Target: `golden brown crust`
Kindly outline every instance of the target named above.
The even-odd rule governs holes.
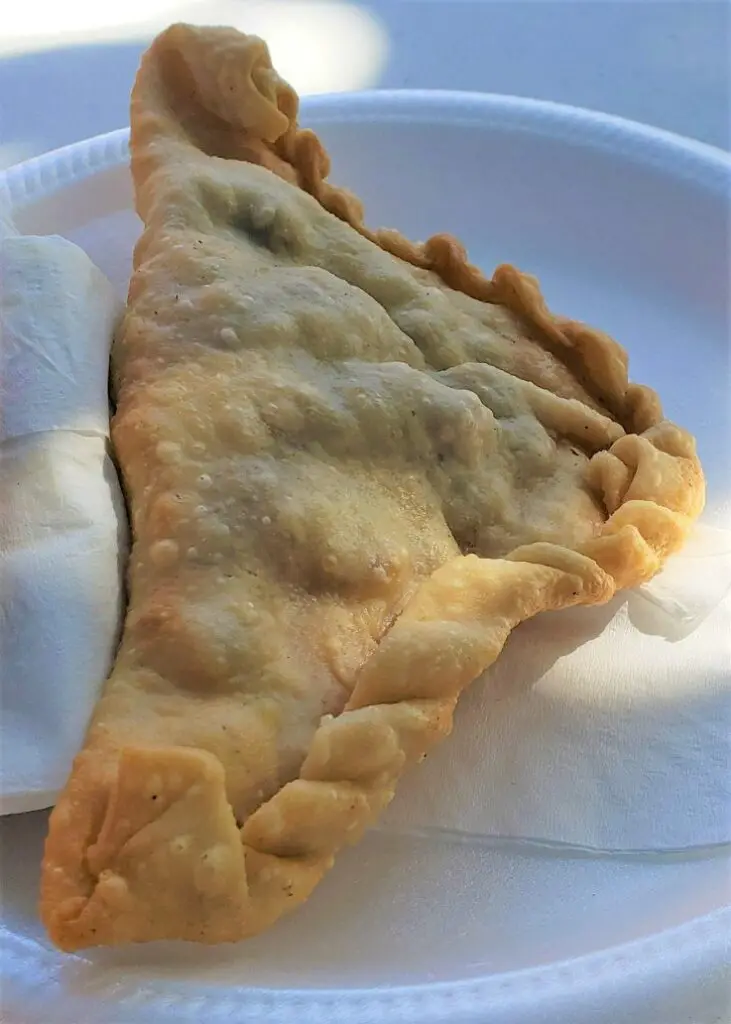
[[[297,96],[272,70],[264,43],[231,31],[174,26],[155,40],[142,63],[132,100],[132,162],[138,208],[147,228],[136,250],[127,321],[114,351],[118,406],[114,435],[132,505],[135,539],[131,572],[132,594],[122,651],[67,787],[52,817],[43,873],[42,914],[52,938],[62,948],[168,938],[229,942],[259,931],[307,897],[344,843],[356,841],[391,798],[401,772],[450,731],[454,706],[461,690],[495,660],[514,626],[539,612],[607,601],[617,589],[642,583],[679,547],[703,503],[703,478],[690,435],[664,420],[657,395],[628,381],[626,353],[607,335],[548,312],[535,280],[508,266],[486,279],[449,235],[415,245],[393,231],[369,231],[356,198],[326,182],[330,162],[315,135],[297,126]],[[242,320],[252,296],[220,288],[220,281],[240,274],[268,318],[268,276],[279,260],[288,273],[272,280],[285,294],[293,265],[305,267],[283,301],[297,302],[306,288],[342,314],[353,337],[367,328],[371,355],[345,353],[363,391],[346,459],[335,431],[299,469],[296,454],[277,445],[293,423],[304,447],[315,400],[293,371],[310,353],[293,324],[267,321],[272,344],[247,349],[246,372],[287,402],[248,406],[248,391],[233,412],[225,398],[243,372],[237,355],[199,344],[211,321],[227,344],[235,332],[215,319],[221,308]],[[210,525],[193,527],[195,508],[180,509],[173,491],[195,479],[212,487],[191,451],[226,456],[245,441],[244,457],[273,452],[292,492],[303,496],[310,518],[287,510],[286,495],[272,506],[298,544],[294,568],[257,524],[254,541],[210,539]],[[497,492],[506,473],[517,493],[535,496],[536,516],[494,518],[451,494],[479,480],[484,460],[499,460],[483,494]],[[358,445],[371,429],[381,452],[393,436],[417,438],[423,458],[390,474]],[[369,418],[368,395],[390,395],[411,403],[420,432],[394,417],[391,433],[378,434],[381,412]],[[219,559],[218,568],[176,565],[193,529]],[[189,311],[158,309],[150,296],[170,301],[168,263],[194,300]],[[549,482],[538,479],[549,441],[554,475],[566,482],[566,527]],[[259,652],[268,677],[255,693],[242,689],[241,661]],[[346,486],[357,496],[339,509],[356,542],[328,513],[327,496]],[[520,422],[531,443],[516,455],[498,424]],[[268,364],[272,351],[294,337],[298,362]],[[316,305],[296,307],[319,339],[324,329]],[[230,222],[246,200],[245,238],[231,239]],[[282,236],[261,250],[254,237],[275,222]],[[450,330],[433,340],[428,316],[444,316]],[[373,502],[376,531],[357,515],[362,503]],[[322,417],[350,400],[342,387]],[[219,566],[229,557],[236,562],[229,584]],[[250,164],[272,170],[285,184],[275,183]],[[250,339],[261,329],[261,319],[247,321]],[[171,482],[156,493],[154,472]],[[330,346],[342,341],[336,318]],[[357,295],[350,273],[365,281]],[[320,351],[318,375],[330,365]]]

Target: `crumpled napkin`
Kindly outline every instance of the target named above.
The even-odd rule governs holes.
[[[122,573],[127,547],[127,523],[118,477],[109,453],[108,359],[112,334],[121,309],[110,283],[78,247],[59,237],[22,237],[16,233],[6,210],[0,212],[0,692],[0,814],[48,807],[66,776],[83,737],[90,712],[114,655],[123,609]]]
[[[456,833],[471,841],[484,837],[537,840],[615,852],[680,851],[731,842],[731,532],[699,525],[687,545],[649,585],[620,595],[606,607],[569,610],[541,615],[515,629],[498,661],[458,702],[453,737],[436,749],[419,769],[404,779],[381,824],[385,829]]]

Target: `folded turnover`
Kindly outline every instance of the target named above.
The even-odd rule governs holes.
[[[61,948],[169,938],[221,943],[257,933],[308,897],[342,845],[355,841],[392,797],[401,772],[448,732],[460,691],[497,658],[513,626],[544,610],[600,602],[651,577],[681,543],[703,503],[703,478],[691,436],[664,419],[656,394],[628,381],[626,354],[609,336],[549,312],[533,279],[506,265],[486,279],[449,235],[414,245],[394,231],[369,231],[355,197],[327,183],[328,159],[316,136],[297,125],[297,96],[273,71],[263,42],[233,31],[174,26],[158,37],[144,57],[132,97],[131,149],[137,208],[146,228],[136,248],[127,311],[112,352],[113,439],[129,505],[134,540],[129,567],[129,604],[119,653],[65,791],[52,815],[43,869],[42,918]]]

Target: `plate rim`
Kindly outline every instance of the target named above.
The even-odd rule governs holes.
[[[539,1000],[545,1009],[570,996],[584,1002],[620,982],[635,991],[660,975],[666,979],[683,973],[682,965],[700,957],[707,969],[726,962],[731,928],[731,906],[628,942],[564,961],[456,981],[367,989],[289,989],[205,986],[185,997],[186,1010],[198,1012],[246,1012],[239,1020],[298,1022],[303,1012],[346,1010],[352,1024],[383,1014],[422,1024],[438,1024],[460,1014],[466,1020],[481,1020],[488,1003],[497,1015],[519,1010],[527,1017]],[[731,195],[731,153],[668,131],[611,115],[552,102],[504,95],[430,90],[382,90],[303,98],[301,110],[303,122],[318,125],[348,122],[429,122],[540,135],[562,142],[603,150],[687,180],[722,197]],[[70,186],[127,163],[129,130],[122,128],[33,157],[0,173],[0,192],[15,209],[37,203]],[[55,983],[54,952],[0,924],[0,946],[6,958],[5,978],[18,980],[19,959],[26,963],[31,946],[40,973]],[[146,1013],[179,1014],[180,1006],[169,999],[176,983],[161,977],[160,982],[141,979],[116,1005],[121,1008],[142,999]],[[15,996],[22,1000],[27,985],[19,982]]]
[[[693,977],[701,979],[705,993],[715,971],[727,964],[731,950],[731,907],[724,907],[680,925],[629,942],[567,960],[475,978],[406,986],[336,989],[299,988],[287,989],[247,986],[201,985],[196,993],[181,991],[178,979],[161,979],[162,984],[142,979],[112,1006],[143,1009],[156,1024],[195,1018],[190,1015],[207,1014],[212,1021],[233,1019],[242,1024],[301,1024],[303,1012],[324,1014],[322,1020],[335,1020],[326,1014],[346,1010],[348,1024],[369,1024],[374,1019],[413,1024],[485,1024],[484,1012],[489,1006],[497,1021],[505,1021],[505,1014],[521,1013],[520,1024],[529,1024],[534,1010],[549,1011],[552,1006],[566,1014],[565,999],[572,998],[584,1005],[573,1005],[570,1012],[587,1008],[606,990],[623,1012],[631,1007],[622,1007],[616,989],[618,980],[642,1003],[644,983],[656,981],[656,976],[647,970],[648,964],[662,963],[665,983],[677,980],[692,963]],[[0,948],[4,955],[6,982],[18,974],[12,967],[32,945],[39,969],[31,984],[20,984],[17,1001],[25,1001],[44,979],[57,987],[59,983],[55,952],[0,925]],[[70,1010],[89,1005],[88,997],[76,994]],[[96,1000],[100,1011],[111,1006]],[[90,1024],[98,1018],[88,1017]]]
[[[551,101],[502,94],[459,91],[406,89],[337,93],[303,97],[299,108],[303,122],[318,125],[348,121],[355,124],[375,120],[400,123],[432,121],[436,123],[497,129],[547,136],[560,141],[614,153],[637,162],[653,165],[682,178],[689,179],[727,197],[731,195],[731,154],[717,147],[666,130],[610,114]],[[123,127],[39,155],[0,171],[0,191],[11,206],[21,208],[86,178],[128,162],[129,127]]]

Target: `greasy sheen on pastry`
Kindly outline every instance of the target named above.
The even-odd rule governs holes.
[[[449,732],[459,693],[497,658],[512,628],[539,612],[608,601],[617,590],[647,581],[681,543],[703,503],[703,478],[691,436],[665,419],[653,391],[628,382],[626,353],[597,330],[548,312],[534,279],[507,265],[485,278],[449,235],[414,245],[393,230],[369,231],[356,198],[327,182],[328,158],[315,135],[297,126],[297,95],[273,70],[264,42],[232,31],[174,26],[158,36],[144,57],[131,100],[131,156],[137,208],[145,228],[136,248],[127,311],[112,352],[113,436],[135,537],[128,572],[129,602],[120,649],[65,790],[52,814],[43,867],[42,916],[53,941],[63,948],[164,939],[230,942],[259,932],[308,897],[343,845],[356,841],[391,799],[401,773]]]

